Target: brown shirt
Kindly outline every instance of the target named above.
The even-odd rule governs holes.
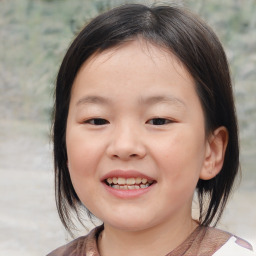
[[[198,226],[188,237],[186,240],[175,249],[166,255],[167,256],[208,256],[212,255],[224,245],[229,239],[232,235],[228,233],[215,228],[200,226]],[[98,236],[103,229],[103,225],[92,230],[88,235],[80,237],[74,240],[68,244],[61,247],[55,250],[46,256],[100,256],[97,245]],[[238,243],[239,243],[246,247],[250,247],[250,245],[241,239],[238,239]]]

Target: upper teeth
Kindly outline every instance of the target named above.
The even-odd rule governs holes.
[[[139,178],[141,177],[133,178],[126,178],[128,179],[121,177],[112,177],[114,178],[109,178],[106,180],[109,185],[113,184],[117,185],[115,184],[122,185],[127,185],[142,184],[140,183],[145,184],[149,183],[149,184],[153,183],[153,181],[149,181],[145,178]]]

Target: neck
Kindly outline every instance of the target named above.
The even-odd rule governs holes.
[[[100,253],[101,256],[105,256],[110,255],[115,256],[119,255],[126,256],[130,255],[139,256],[147,255],[148,256],[163,255],[167,254],[173,250],[183,242],[193,231],[197,227],[197,223],[191,219],[185,221],[179,222],[172,221],[168,223],[161,224],[156,227],[148,228],[144,230],[134,231],[129,231],[125,230],[117,229],[107,224],[104,224],[104,229],[99,238],[98,244]]]

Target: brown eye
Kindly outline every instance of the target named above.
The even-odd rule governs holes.
[[[163,125],[171,123],[172,121],[168,119],[162,118],[152,118],[154,119],[150,119],[147,123],[154,125]]]
[[[109,124],[109,123],[106,119],[98,118],[92,118],[94,119],[90,119],[84,122],[92,125],[100,126],[101,125]]]

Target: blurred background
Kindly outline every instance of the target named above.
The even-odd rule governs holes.
[[[53,181],[52,150],[50,135],[51,126],[50,121],[55,79],[57,71],[67,48],[74,37],[84,24],[97,14],[114,6],[126,3],[152,3],[161,1],[149,1],[59,0],[0,0],[0,195],[0,255],[13,256],[43,255],[70,240],[59,220],[55,209]],[[186,6],[206,20],[209,25],[213,27],[223,44],[230,62],[240,129],[242,179],[237,184],[234,195],[231,199],[219,226],[256,244],[256,92],[256,0],[197,0],[185,1],[166,1],[161,3],[174,3]],[[87,232],[81,230],[79,234]]]

